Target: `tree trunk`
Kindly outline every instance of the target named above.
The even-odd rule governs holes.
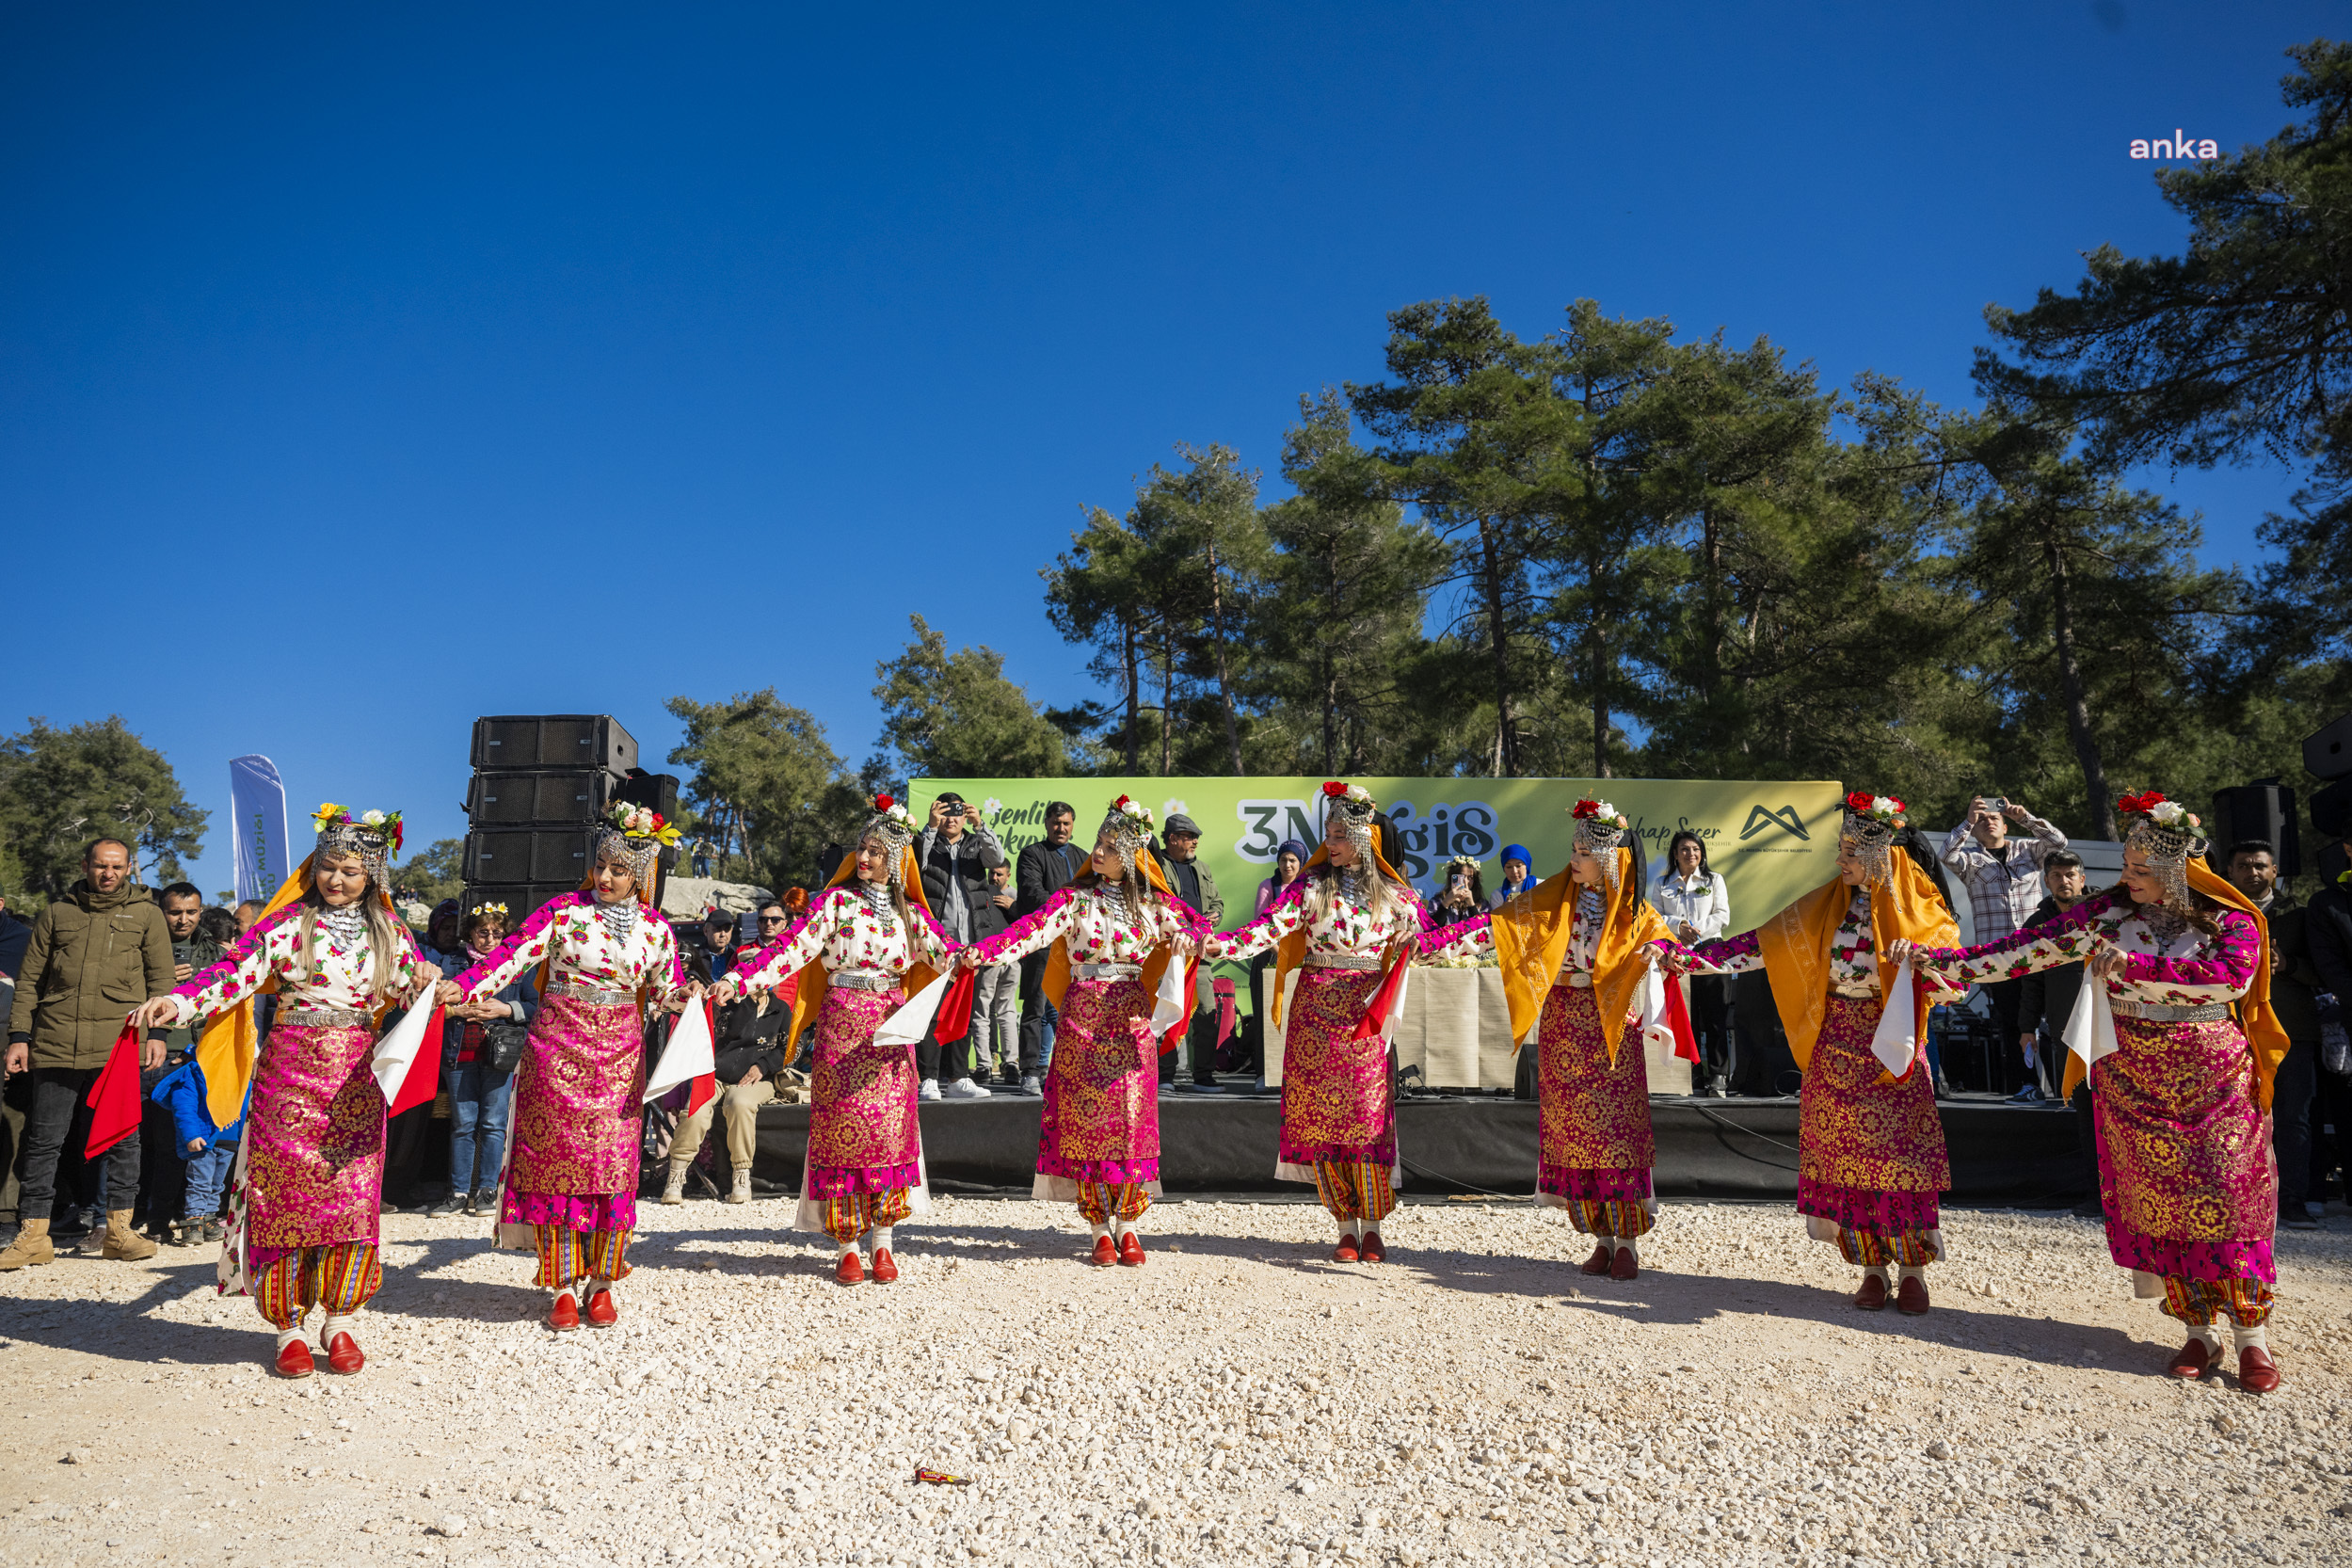
[[[1494,522],[1481,519],[1479,527],[1489,620],[1497,714],[1499,763],[1497,776],[1517,776],[1519,760],[1512,712],[1507,650],[1507,638],[1499,552]]]
[[[1172,767],[1173,692],[1173,625],[1163,614],[1162,622],[1162,664],[1161,740],[1160,776],[1163,777],[1170,776]]]
[[[1229,660],[1222,615],[1222,578],[1213,533],[1207,552],[1211,585],[1211,634],[1214,641],[1216,666],[1224,725],[1234,776],[1242,776],[1245,773],[1238,734],[1238,727],[1229,674]]]
[[[2071,586],[2067,558],[2054,537],[2045,535],[2043,541],[2045,567],[2053,586],[2054,632],[2069,731],[2083,775],[2090,818],[2100,838],[2113,841],[2118,836],[2112,800],[2098,743],[2092,733],[2072,622]]]
[[[1126,680],[1126,709],[1125,770],[1128,776],[1135,776],[1138,762],[1140,711],[1140,681],[1138,634],[1134,617],[1130,615],[1125,618],[1123,627],[1124,664]]]
[[[1703,708],[1711,717],[1720,676],[1723,637],[1721,598],[1721,541],[1711,507],[1702,510],[1703,624],[1704,635],[1699,683]]]
[[[1608,659],[1607,633],[1598,609],[1602,602],[1600,568],[1590,559],[1587,564],[1587,581],[1595,608],[1589,633],[1592,657],[1592,707],[1593,729],[1594,777],[1606,779],[1611,777],[1607,747],[1609,715],[1606,686],[1608,664]]]

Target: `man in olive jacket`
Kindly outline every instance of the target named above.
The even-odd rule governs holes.
[[[19,1236],[0,1256],[0,1272],[51,1262],[55,1256],[48,1232],[59,1156],[71,1136],[88,1137],[88,1095],[131,1012],[174,987],[174,958],[167,919],[153,899],[129,880],[129,848],[118,840],[100,839],[85,851],[82,881],[38,915],[10,1009],[6,1074],[33,1073],[33,1098],[25,1128]],[[102,1256],[124,1260],[152,1256],[155,1245],[130,1228],[140,1170],[140,1140],[135,1131],[106,1155],[107,1221]],[[165,1048],[159,1033],[144,1042],[142,1067],[160,1065]]]

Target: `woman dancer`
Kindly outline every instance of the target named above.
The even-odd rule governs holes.
[[[1428,926],[1417,896],[1374,848],[1375,802],[1360,785],[1325,783],[1325,837],[1304,876],[1249,925],[1204,943],[1202,961],[1243,959],[1272,945],[1279,954],[1272,990],[1273,1023],[1284,1023],[1283,984],[1293,968],[1302,968],[1286,1034],[1277,1179],[1313,1182],[1339,1229],[1336,1260],[1381,1262],[1386,1256],[1378,1225],[1396,1206],[1392,1189],[1397,1159],[1393,1079],[1386,1042],[1376,1030],[1366,1039],[1351,1039],[1390,965],[1403,963]]]
[[[1145,1257],[1135,1224],[1159,1192],[1158,1034],[1189,1017],[1190,987],[1164,1014],[1154,1001],[1170,965],[1181,968],[1209,930],[1207,920],[1169,890],[1147,846],[1156,823],[1149,809],[1122,793],[1100,826],[1089,867],[1039,908],[999,936],[958,953],[966,968],[1008,963],[1051,945],[1043,994],[1059,1011],[1056,1048],[1046,1082],[1033,1197],[1075,1203],[1093,1229],[1093,1263],[1138,1266]]]
[[[444,1004],[494,999],[531,966],[539,965],[538,999],[511,1100],[511,1124],[496,1227],[499,1246],[536,1248],[538,1284],[552,1292],[547,1324],[559,1332],[616,1321],[616,1284],[631,1272],[625,1254],[634,1225],[639,1167],[646,1013],[678,1010],[699,991],[686,985],[674,932],[651,904],[658,850],[676,841],[679,831],[648,808],[616,802],[594,845],[593,870],[580,890],[548,901],[499,947],[440,988]]]
[[[1644,901],[1641,856],[1625,836],[1629,822],[1609,803],[1580,799],[1573,808],[1575,853],[1569,867],[1494,914],[1429,934],[1420,943],[1424,955],[1470,955],[1491,949],[1498,954],[1515,1040],[1538,1026],[1539,1160],[1537,1202],[1567,1210],[1576,1228],[1596,1238],[1596,1247],[1582,1272],[1629,1281],[1639,1276],[1637,1239],[1654,1227],[1657,1208],[1652,1177],[1656,1158],[1640,1020],[1631,1016],[1659,954],[1674,948],[1664,921]]]
[[[916,828],[904,807],[887,794],[875,797],[872,815],[822,894],[774,942],[721,979],[715,992],[722,1005],[747,989],[777,985],[798,973],[789,1032],[795,1039],[808,1017],[816,1018],[808,1138],[795,1229],[828,1234],[840,1248],[835,1277],[844,1285],[894,1282],[900,1275],[892,1252],[894,1224],[929,1208],[922,1165],[916,1068],[910,1047],[874,1045],[876,1029],[945,967],[952,945],[927,905],[911,847]]]
[[[1799,1208],[1814,1239],[1833,1242],[1847,1261],[1865,1271],[1853,1304],[1864,1310],[1881,1310],[1889,1298],[1888,1268],[1898,1269],[1897,1309],[1915,1316],[1930,1309],[1924,1268],[1944,1256],[1938,1195],[1949,1183],[1949,1163],[1928,1069],[1915,1057],[1899,1079],[1891,1077],[1872,1048],[1891,979],[1878,958],[1896,940],[1938,948],[1955,944],[1958,929],[1927,851],[1907,825],[1901,800],[1857,792],[1847,798],[1837,850],[1838,877],[1795,902],[1753,932],[1693,946],[1688,957],[1721,973],[1765,968],[1792,1053],[1803,1074],[1800,1096]],[[1929,991],[1955,998],[1960,989],[1923,979],[1912,1000],[1922,1036]]]
[[[2065,1095],[2088,1072],[2100,1153],[2099,1175],[2111,1259],[2133,1272],[2137,1296],[2163,1297],[2162,1311],[2185,1324],[2190,1337],[2167,1368],[2177,1377],[2199,1379],[2219,1362],[2219,1317],[2230,1319],[2241,1387],[2269,1393],[2280,1381],[2264,1328],[2273,1305],[2277,1175],[2268,1126],[2273,1076],[2289,1045],[2269,1005],[2269,946],[2265,923],[2245,896],[2204,866],[2199,819],[2153,791],[2117,803],[2128,824],[2121,884],[2069,909],[2057,920],[1959,952],[1938,949],[1912,955],[1917,963],[1956,982],[1986,983],[2086,960],[2086,985],[2067,1034],[2088,1050],[2067,1061]]]
[[[378,1012],[432,987],[440,978],[392,912],[383,871],[402,840],[400,813],[368,812],[359,819],[330,802],[314,813],[317,846],[264,913],[222,960],[138,1011],[145,1027],[177,1026],[196,1016],[217,1016],[266,986],[280,993],[275,1021],[254,1064],[222,1288],[251,1293],[261,1313],[278,1329],[275,1369],[287,1378],[308,1377],[315,1368],[304,1326],[312,1306],[325,1304],[318,1342],[335,1373],[357,1373],[366,1359],[351,1333],[356,1315],[383,1283],[378,1243],[387,1104],[371,1069]]]

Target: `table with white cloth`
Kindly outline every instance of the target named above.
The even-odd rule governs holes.
[[[1393,1037],[1398,1067],[1421,1067],[1423,1084],[1430,1089],[1511,1090],[1517,1070],[1508,1008],[1500,969],[1415,967],[1410,970]],[[1673,1055],[1672,1048],[1651,1045],[1644,1048],[1649,1085],[1653,1094],[1688,1095],[1691,1092],[1691,1064]],[[1270,1087],[1281,1083],[1285,1030],[1269,1019],[1265,1032],[1265,1080]],[[1288,1017],[1288,995],[1300,976],[1295,969],[1286,982],[1284,1016]]]

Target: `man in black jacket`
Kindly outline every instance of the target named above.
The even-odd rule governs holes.
[[[682,1202],[684,1180],[719,1110],[724,1109],[732,1183],[725,1201],[738,1204],[749,1201],[759,1110],[775,1098],[775,1084],[785,1064],[782,1033],[791,1017],[791,1007],[778,1001],[772,987],[760,987],[719,1011],[714,1040],[714,1078],[722,1089],[701,1111],[680,1122],[670,1147],[668,1171],[661,1201],[666,1205]]]
[[[2268,927],[2271,955],[2271,1004],[2291,1048],[2276,1071],[2273,1085],[2273,1135],[2279,1182],[2278,1217],[2288,1228],[2315,1229],[2321,1206],[2310,1206],[2314,1102],[2319,1089],[2319,1018],[2314,994],[2318,979],[2310,958],[2305,911],[2277,887],[2279,869],[2271,845],[2264,840],[2245,840],[2231,845],[2223,871],[2226,879],[2259,908]]]
[[[1052,894],[1067,886],[1087,864],[1090,851],[1072,842],[1076,809],[1066,802],[1048,802],[1043,822],[1044,840],[1022,848],[1016,860],[1014,917],[1016,920],[1044,906]],[[1041,1095],[1043,1075],[1051,1058],[1056,1011],[1044,996],[1043,984],[1050,954],[1042,951],[1021,960],[1020,1001],[1021,1005],[1020,1049],[1021,1088],[1025,1094]]]
[[[2322,884],[2304,909],[2304,950],[2313,976],[2315,994],[2331,996],[2341,1016],[2352,1011],[2352,872],[2340,871],[2345,862],[2346,844],[2328,845],[2319,856]],[[2335,1128],[2332,1145],[2313,1160],[2314,1175],[2341,1165],[2344,1175],[2347,1197],[2352,1199],[2352,1080],[2323,1069],[2319,1076],[2318,1110],[2313,1122]],[[2306,1192],[2307,1202],[2324,1199],[2324,1187],[2315,1180]],[[2328,881],[2330,871],[2338,872],[2334,883]]]
[[[2024,977],[2019,992],[2019,1044],[2026,1056],[2040,1064],[2040,1072],[2056,1088],[2063,1085],[2067,1058],[2061,1036],[2079,996],[2085,968],[2079,961]],[[2029,927],[2053,921],[2086,897],[2086,872],[2080,857],[2071,850],[2053,850],[2044,859],[2042,869],[2047,893],[2026,920]],[[2077,1086],[2068,1104],[2074,1112],[2079,1180],[2088,1194],[2073,1207],[2076,1216],[2090,1218],[2104,1215],[2099,1183],[2095,1112],[2087,1081]]]

